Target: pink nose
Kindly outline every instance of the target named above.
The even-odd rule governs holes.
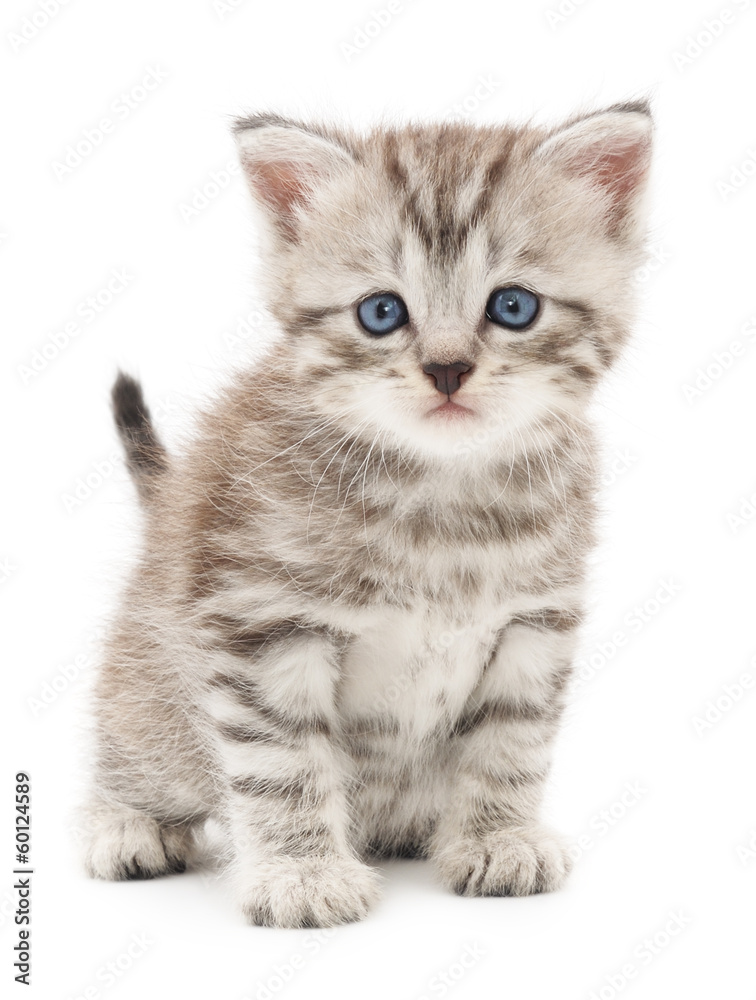
[[[439,391],[447,395],[451,395],[459,389],[461,382],[460,376],[470,371],[472,366],[462,362],[457,362],[447,365],[430,363],[423,366],[423,371],[435,379],[436,387]]]

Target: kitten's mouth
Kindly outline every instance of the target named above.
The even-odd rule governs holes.
[[[449,397],[445,402],[429,411],[427,416],[438,416],[445,419],[459,419],[469,417],[474,415],[473,411],[467,407],[455,402]]]

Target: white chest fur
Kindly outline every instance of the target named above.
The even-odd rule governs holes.
[[[506,619],[500,608],[454,619],[439,609],[419,603],[410,610],[384,609],[351,642],[342,663],[342,677],[340,687],[340,710],[347,719],[374,719],[389,717],[398,724],[400,732],[414,741],[435,730],[440,722],[458,716],[473,691],[495,644],[498,631]]]

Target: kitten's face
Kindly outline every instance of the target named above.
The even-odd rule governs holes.
[[[583,408],[594,384],[614,358],[624,338],[630,307],[629,285],[640,244],[634,201],[645,174],[648,143],[648,116],[635,112],[614,113],[609,131],[599,129],[597,153],[595,119],[555,135],[539,130],[484,130],[455,125],[376,133],[364,140],[339,138],[339,149],[319,138],[311,160],[322,153],[327,161],[303,201],[301,178],[277,175],[272,305],[290,336],[296,367],[307,376],[316,411],[376,442],[436,455],[514,452],[543,439],[552,425]],[[359,305],[378,293],[391,293],[379,303]]]

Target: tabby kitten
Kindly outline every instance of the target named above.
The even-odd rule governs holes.
[[[142,555],[109,639],[96,690],[98,750],[86,864],[91,875],[109,879],[149,877],[184,869],[194,855],[194,835],[209,816],[223,823],[242,910],[253,923],[285,927],[326,926],[363,917],[380,892],[375,856],[427,855],[446,886],[463,895],[521,895],[556,889],[568,873],[569,858],[559,837],[539,824],[539,810],[582,612],[585,557],[593,542],[594,444],[585,416],[594,388],[623,346],[632,314],[632,276],[643,246],[642,199],[650,156],[651,120],[646,105],[628,104],[570,120],[557,129],[436,124],[376,129],[367,135],[258,115],[235,125],[241,160],[267,234],[268,296],[282,333],[268,355],[238,376],[200,420],[193,442],[182,456],[168,456],[154,431],[137,382],[121,375],[114,389],[115,414],[146,514]]]

